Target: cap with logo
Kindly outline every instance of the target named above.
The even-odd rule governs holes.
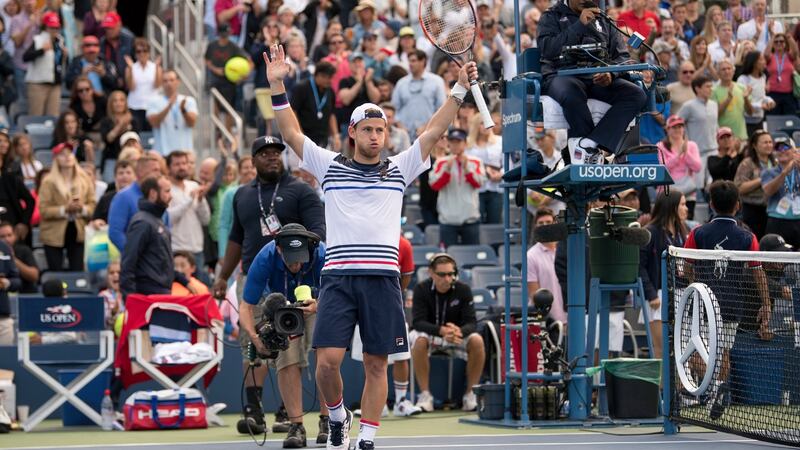
[[[784,238],[777,234],[765,234],[761,239],[759,243],[759,249],[762,251],[772,252],[773,251],[780,251],[789,252],[793,251],[793,247],[785,242]]]
[[[102,20],[101,25],[102,28],[112,28],[122,24],[122,20],[118,13],[112,11],[107,13],[104,19]]]
[[[52,148],[52,152],[54,156],[59,154],[60,153],[65,150],[67,150],[71,152],[73,150],[73,146],[72,144],[67,142],[57,144],[55,147]]]
[[[85,36],[82,40],[82,46],[85,47],[98,47],[100,42],[99,41],[99,40],[96,36],[92,35],[87,35],[89,36]]]
[[[716,136],[717,140],[724,136],[732,136],[733,134],[732,129],[728,127],[720,127],[717,132]]]
[[[447,138],[449,140],[460,140],[465,141],[467,137],[467,133],[465,130],[458,128],[453,128],[448,131]]]
[[[354,127],[360,122],[366,119],[373,118],[378,118],[383,120],[388,123],[388,121],[384,111],[379,106],[372,103],[366,103],[357,107],[352,113],[349,126]]]
[[[280,248],[285,264],[304,263],[310,261],[312,251],[311,247],[315,247],[319,242],[320,238],[317,234],[310,232],[302,225],[295,223],[290,223],[282,227],[276,238],[276,245]]]
[[[56,28],[61,28],[61,21],[57,13],[51,11],[43,14],[42,19],[41,18],[43,27]]]
[[[672,115],[667,119],[666,126],[667,129],[671,128],[675,126],[681,126],[685,125],[685,122],[683,118],[679,116],[675,115]]]
[[[773,146],[775,152],[779,152],[780,153],[788,150],[792,150],[794,147],[789,139],[785,138],[777,138]]]
[[[261,150],[269,147],[277,149],[281,151],[287,148],[280,138],[275,137],[271,136],[263,136],[257,138],[253,143],[251,147],[251,155],[254,156]]]

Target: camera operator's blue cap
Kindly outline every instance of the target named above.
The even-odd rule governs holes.
[[[447,138],[449,140],[460,140],[465,141],[467,137],[467,134],[465,130],[457,128],[453,128],[448,131]]]
[[[282,140],[276,137],[270,136],[262,136],[254,140],[251,147],[251,154],[254,158],[257,153],[263,149],[268,148],[274,148],[281,151],[285,150],[285,145]]]

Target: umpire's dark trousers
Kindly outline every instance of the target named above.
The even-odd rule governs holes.
[[[554,76],[545,86],[544,93],[561,105],[565,118],[569,125],[568,137],[586,137],[591,139],[608,151],[615,151],[627,127],[635,116],[644,108],[647,100],[645,92],[638,86],[624,79],[615,78],[610,85],[604,87],[594,84],[590,78],[582,78],[571,76]],[[595,127],[587,102],[590,97],[611,105],[611,107]]]

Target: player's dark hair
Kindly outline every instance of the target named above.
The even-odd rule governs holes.
[[[336,72],[336,68],[330,63],[326,61],[320,61],[316,66],[315,70],[315,74],[323,75],[332,77]]]
[[[713,81],[709,78],[703,75],[700,75],[698,76],[692,80],[691,85],[693,92],[696,94],[699,89],[706,83],[709,83]]]
[[[717,214],[728,215],[735,214],[739,200],[739,191],[737,187],[732,181],[726,180],[719,180],[712,183],[709,188],[711,206]]]
[[[148,177],[141,183],[140,188],[143,196],[146,200],[148,198],[151,191],[159,192],[159,177]]]

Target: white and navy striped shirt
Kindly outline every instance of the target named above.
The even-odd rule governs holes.
[[[302,168],[313,174],[321,184],[324,195],[327,236],[327,248],[323,273],[347,275],[354,274],[399,276],[398,245],[401,228],[400,218],[405,188],[423,172],[430,167],[430,159],[422,160],[419,142],[415,141],[409,149],[378,164],[364,165],[348,159],[340,154],[323,149],[307,138],[304,142]]]

